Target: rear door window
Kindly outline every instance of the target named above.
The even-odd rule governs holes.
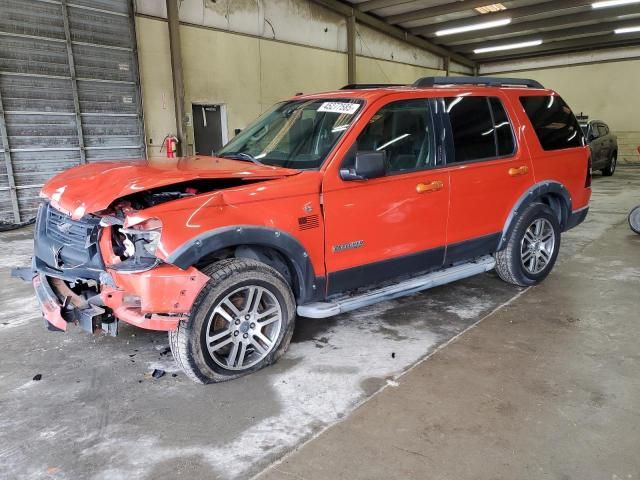
[[[494,97],[472,96],[458,96],[445,99],[445,109],[448,115],[452,131],[455,152],[454,163],[462,162],[484,160],[507,156],[513,153],[515,149],[515,145],[512,128],[501,101]]]
[[[549,151],[583,146],[583,135],[577,120],[573,113],[566,103],[558,95],[541,95],[520,97],[520,101],[528,117],[532,124],[543,149]]]

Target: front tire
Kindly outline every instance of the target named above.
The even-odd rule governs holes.
[[[193,380],[199,383],[215,383],[234,379],[265,367],[275,362],[286,350],[290,342],[295,322],[295,299],[288,284],[276,270],[260,262],[235,258],[218,261],[202,270],[211,278],[196,299],[187,321],[181,321],[176,331],[169,333],[170,348],[179,367]]]
[[[612,176],[614,173],[616,169],[617,163],[617,155],[615,152],[611,157],[608,166],[604,169],[602,171],[603,176]]]
[[[504,249],[495,253],[496,271],[501,279],[509,283],[524,287],[533,285],[542,281],[552,270],[558,255],[560,244],[560,234],[561,228],[556,215],[547,205],[540,203],[534,203],[527,207],[518,218]]]

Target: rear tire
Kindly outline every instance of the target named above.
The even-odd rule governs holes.
[[[277,361],[287,349],[291,339],[295,323],[295,299],[288,284],[276,270],[258,261],[234,258],[217,262],[202,270],[211,278],[196,299],[187,321],[181,321],[175,332],[169,332],[170,347],[177,364],[189,378],[199,383],[217,383],[237,378],[265,367]]]
[[[539,283],[550,273],[556,261],[560,245],[560,234],[561,228],[556,215],[547,205],[540,203],[533,203],[524,210],[517,219],[506,245],[504,249],[494,254],[496,262],[495,270],[502,280],[512,284],[524,287]]]
[[[632,209],[628,217],[628,220],[631,230],[640,235],[640,205]]]
[[[617,163],[617,155],[614,153],[611,157],[608,165],[606,168],[602,170],[602,175],[605,176],[612,176],[614,173],[616,169]]]

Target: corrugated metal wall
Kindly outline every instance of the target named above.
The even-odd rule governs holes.
[[[43,183],[56,173],[78,164],[106,159],[139,158],[145,156],[142,115],[132,6],[130,0],[0,0],[0,130],[4,160],[0,165],[0,222],[16,223],[27,220],[34,216],[39,190]]]

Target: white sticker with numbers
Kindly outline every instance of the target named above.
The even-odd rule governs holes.
[[[356,103],[336,102],[325,102],[318,108],[317,112],[324,112],[344,114],[352,115],[358,110],[360,105]]]

